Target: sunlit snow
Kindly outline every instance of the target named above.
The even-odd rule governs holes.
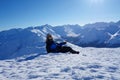
[[[52,53],[44,55],[36,56],[33,57],[35,58],[26,58],[24,57],[23,59],[19,58],[10,60],[1,60],[0,63],[0,80],[120,80],[120,75],[119,77],[120,71],[120,48],[83,48],[76,46],[73,45],[69,43],[68,45],[75,49],[76,50],[80,51],[80,54],[59,53]]]

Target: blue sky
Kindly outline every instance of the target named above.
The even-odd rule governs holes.
[[[112,21],[116,21],[120,20],[120,0],[0,0],[0,30],[2,30],[12,28],[22,28],[31,26],[35,26],[47,24],[54,25],[74,24],[78,24],[83,25],[88,23],[99,22],[103,21],[106,22]]]

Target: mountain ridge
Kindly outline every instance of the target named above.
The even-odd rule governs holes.
[[[19,56],[23,56],[25,54],[39,53],[44,51],[45,53],[45,44],[46,34],[50,33],[51,34],[52,34],[55,40],[61,41],[65,40],[73,44],[80,45],[78,46],[85,47],[120,47],[120,26],[118,23],[120,22],[115,22],[117,23],[105,23],[106,25],[101,24],[103,23],[96,23],[92,25],[92,24],[88,27],[84,27],[77,25],[70,25],[58,26],[54,27],[50,25],[45,25],[34,27],[30,27],[22,29],[20,28],[16,29],[12,29],[3,31],[0,32],[0,59],[14,58]],[[100,26],[100,24],[104,26],[97,27],[99,26],[95,26],[99,24]]]

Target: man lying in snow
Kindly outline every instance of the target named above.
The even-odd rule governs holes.
[[[64,53],[69,52],[73,54],[79,54],[79,52],[74,50],[70,47],[66,46],[63,46],[67,43],[65,42],[59,43],[55,43],[51,34],[47,34],[46,41],[46,49],[48,53],[52,52],[50,53],[60,52]]]

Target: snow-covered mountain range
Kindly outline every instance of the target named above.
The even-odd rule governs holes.
[[[107,23],[103,22],[99,22],[92,24],[88,24],[84,26],[75,25],[71,25],[55,26],[54,27],[49,25],[45,25],[34,27],[29,27],[24,29],[18,28],[20,29],[14,29],[3,31],[0,32],[0,59],[15,58],[21,56],[22,56],[25,54],[27,55],[35,53],[39,53],[44,51],[45,54],[45,38],[47,33],[48,33],[52,34],[55,39],[61,40],[65,40],[74,44],[85,47],[85,46],[90,47],[120,47],[120,21],[119,21],[115,23],[113,22]]]
[[[99,22],[92,24],[88,24],[84,26],[80,27],[82,26],[76,25],[70,25],[60,26],[54,27],[53,31],[54,30],[57,34],[60,34],[63,39],[65,39],[70,42],[74,44],[76,44],[83,47],[120,47],[120,21],[119,21],[116,23],[112,22],[108,23],[103,22]]]

